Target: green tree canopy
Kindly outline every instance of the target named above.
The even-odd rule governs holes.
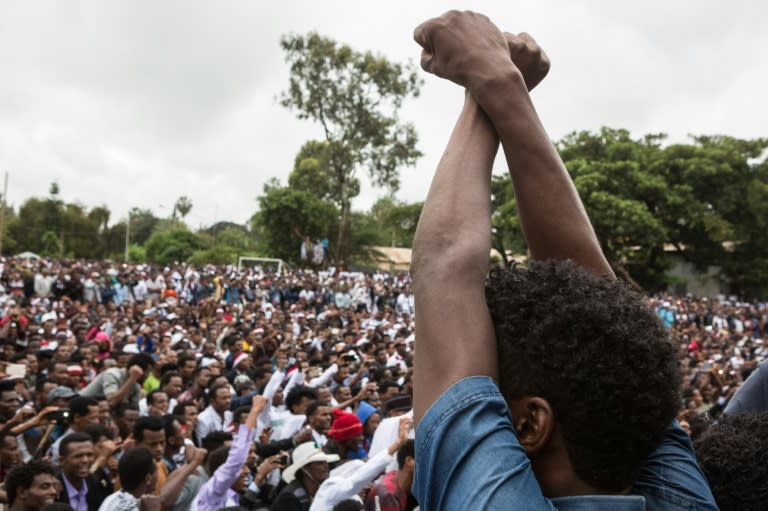
[[[319,188],[321,194],[326,195],[338,205],[339,219],[336,240],[336,259],[340,261],[347,251],[344,236],[347,231],[352,198],[359,192],[357,172],[365,170],[373,184],[394,191],[399,187],[399,167],[413,165],[421,154],[416,148],[417,136],[413,125],[399,122],[398,113],[404,99],[418,94],[420,82],[413,66],[393,63],[381,56],[368,52],[362,53],[315,33],[305,35],[285,35],[280,41],[290,68],[289,88],[281,96],[282,105],[296,112],[299,119],[309,119],[319,123],[323,129],[325,146],[322,151],[306,151],[316,156],[316,162],[301,160],[299,164],[299,175],[308,176],[307,168],[322,169],[327,166],[330,184]]]
[[[154,232],[145,244],[146,256],[148,260],[165,264],[187,261],[197,250],[205,248],[205,244],[199,236],[183,227],[173,229]]]
[[[744,267],[738,264],[738,256],[744,249],[755,250],[762,239],[755,228],[768,200],[764,160],[758,161],[768,145],[767,140],[741,140],[728,137],[694,137],[691,143],[662,146],[665,135],[653,134],[634,140],[627,131],[604,128],[598,133],[583,132],[573,133],[559,142],[558,147],[589,214],[607,257],[617,271],[647,287],[654,288],[664,284],[670,246],[680,255],[701,269],[711,264],[722,266],[723,274],[740,288]],[[768,266],[753,266],[753,282],[768,283]],[[755,254],[749,258],[754,264]]]
[[[258,198],[259,211],[254,218],[254,231],[260,231],[263,237],[264,250],[269,256],[295,262],[299,260],[301,240],[299,234],[317,239],[327,238],[338,214],[336,207],[331,203],[322,200],[308,192],[285,187],[283,188],[271,188]]]

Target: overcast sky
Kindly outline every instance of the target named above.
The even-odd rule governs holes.
[[[499,1],[454,3],[419,1],[206,1],[12,1],[0,1],[0,172],[9,172],[9,202],[17,206],[30,195],[46,195],[50,181],[58,180],[64,200],[111,207],[113,224],[133,206],[152,208],[159,216],[168,216],[177,197],[187,194],[195,204],[187,219],[194,228],[221,220],[245,222],[255,210],[264,181],[275,176],[285,182],[297,150],[307,140],[321,135],[317,125],[297,119],[274,100],[287,83],[288,73],[278,41],[283,33],[317,31],[360,50],[375,50],[393,60],[418,62],[419,49],[411,37],[415,25],[450,8],[468,8],[488,14],[504,31],[532,33],[552,58],[552,70],[533,98],[553,140],[573,131],[604,126],[628,128],[636,135],[665,131],[676,142],[691,134],[726,134],[741,137],[768,136],[768,32],[765,28],[768,6],[764,1],[650,0],[643,2],[580,0]],[[402,169],[400,199],[422,201],[463,97],[459,87],[426,75],[422,95],[404,105],[402,119],[415,123],[423,156],[415,168]],[[384,192],[365,187],[353,207],[365,210]]]

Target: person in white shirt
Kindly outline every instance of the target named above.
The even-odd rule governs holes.
[[[219,384],[212,387],[209,394],[210,400],[210,405],[199,414],[196,426],[196,436],[201,445],[203,440],[210,432],[217,431],[224,431],[228,429],[232,423],[233,418],[233,414],[230,410],[232,398],[231,390],[229,384]]]
[[[140,448],[128,449],[121,457],[118,463],[118,472],[122,489],[112,494],[104,500],[99,508],[99,511],[130,511],[156,509],[161,509],[161,502],[159,498],[150,495],[156,485],[157,469],[153,456],[149,449],[140,446]]]
[[[346,463],[331,472],[330,477],[320,484],[309,511],[331,510],[337,504],[343,500],[356,498],[359,493],[380,474],[384,471],[389,464],[396,461],[395,456],[399,448],[407,441],[412,422],[410,417],[399,417],[398,436],[388,448],[379,452],[363,463],[355,460]]]
[[[396,309],[397,313],[401,315],[406,314],[411,315],[414,313],[415,305],[414,297],[411,291],[409,286],[406,286],[404,290],[398,295],[396,303]]]
[[[318,446],[323,447],[327,444],[328,440],[326,435],[331,428],[333,418],[332,413],[332,408],[323,404],[319,401],[315,401],[308,405],[306,411],[307,422],[312,429],[312,435],[313,439]]]

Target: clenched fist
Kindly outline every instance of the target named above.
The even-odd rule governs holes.
[[[441,16],[427,21],[418,26],[414,32],[414,39],[422,48],[421,65],[424,70],[440,77],[448,79],[471,90],[473,85],[492,78],[502,72],[507,72],[514,69],[507,40],[504,35],[486,16],[469,11],[449,11]]]
[[[544,79],[548,73],[551,65],[548,57],[532,36],[526,33],[520,33],[516,35],[505,32],[504,36],[507,41],[511,58],[515,65],[522,74],[529,92]]]

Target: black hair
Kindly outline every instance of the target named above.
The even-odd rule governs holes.
[[[210,369],[208,367],[200,365],[198,365],[192,374],[192,378],[195,379],[202,371],[208,369],[210,372]]]
[[[40,350],[35,352],[35,354],[38,358],[38,360],[45,359],[52,359],[54,354],[52,350]]]
[[[292,412],[293,407],[299,404],[305,396],[315,402],[318,398],[318,392],[314,388],[302,386],[295,386],[288,394],[285,398],[285,404],[287,409]]]
[[[57,469],[49,463],[32,459],[29,463],[19,465],[10,470],[5,479],[5,485],[7,496],[8,506],[12,507],[16,498],[19,489],[30,489],[36,476],[43,474],[47,474],[53,477],[57,477]]]
[[[167,385],[175,378],[181,378],[181,373],[180,375],[178,371],[167,371],[169,372],[163,373],[163,375],[160,379],[160,387],[164,387],[162,386]]]
[[[150,450],[144,447],[137,447],[124,452],[118,463],[118,475],[123,489],[129,492],[135,491],[145,480],[146,476],[154,473],[156,469],[154,458]]]
[[[363,504],[356,500],[351,499],[347,499],[339,502],[334,506],[332,511],[360,511],[364,509]]]
[[[237,408],[233,413],[233,424],[239,424],[241,419],[243,415],[247,415],[251,409],[251,404],[246,406],[242,406]]]
[[[16,382],[12,380],[0,380],[0,393],[5,392],[15,391],[16,386]]]
[[[174,423],[180,424],[179,419],[178,419],[172,415],[167,415],[162,418],[164,423],[164,427],[166,439],[166,441],[171,438],[175,436],[176,430],[174,427]]]
[[[136,411],[140,411],[138,405],[131,403],[120,403],[116,408],[115,406],[114,412],[116,417],[123,417],[126,411],[131,410]]]
[[[222,445],[209,454],[207,461],[209,472],[212,475],[221,465],[225,463],[229,454],[230,447]]]
[[[178,402],[171,412],[175,416],[182,416],[186,413],[186,408],[191,406],[196,408],[197,406],[194,401],[190,400]]]
[[[305,413],[307,417],[309,417],[314,414],[317,410],[319,407],[329,406],[319,401],[313,401],[307,405],[306,411]]]
[[[210,453],[222,446],[223,446],[225,442],[231,442],[233,439],[233,435],[230,433],[222,431],[213,431],[204,437],[201,442],[201,447],[206,450]]]
[[[351,392],[352,391],[351,387],[347,386],[348,385],[340,384],[342,385],[338,385],[334,390],[332,394],[333,394],[334,398],[338,392],[344,388],[348,388]]]
[[[98,443],[99,439],[106,438],[110,440],[114,440],[114,433],[108,428],[100,424],[88,424],[83,428],[82,432],[88,434],[91,438],[94,444]]]
[[[167,395],[167,393],[159,388],[158,388],[149,392],[146,397],[147,403],[148,406],[154,404],[154,397],[158,394],[162,393]]]
[[[676,348],[657,316],[644,299],[621,281],[593,275],[569,261],[533,261],[528,269],[518,266],[492,270],[486,283],[486,298],[494,325],[499,353],[501,390],[507,400],[536,396],[545,399],[552,407],[574,470],[581,480],[603,491],[615,493],[627,490],[635,480],[646,457],[662,440],[680,405],[679,393],[680,381]]]
[[[271,368],[267,368],[262,366],[263,367],[256,367],[251,373],[251,379],[255,380],[256,379],[260,379],[265,377],[265,375],[269,373],[269,374],[273,373],[273,372]]]
[[[145,372],[151,367],[155,366],[155,362],[152,358],[148,353],[139,353],[131,356],[127,362],[126,367],[128,369],[136,364],[138,366]]]
[[[183,368],[186,363],[191,360],[195,362],[197,365],[197,360],[196,356],[187,354],[182,354],[182,355],[178,357],[177,364],[179,368]]]
[[[144,431],[148,430],[156,432],[163,431],[165,426],[163,418],[151,416],[145,416],[137,418],[133,428],[133,438],[138,442],[144,441]]]
[[[88,415],[90,407],[98,407],[98,401],[92,398],[80,396],[77,396],[69,400],[68,407],[71,413],[70,418],[70,424],[77,417],[83,417]]]
[[[175,363],[169,362],[171,363],[167,363],[163,364],[160,368],[160,372],[161,378],[166,374],[172,372],[177,372],[179,368],[179,366]]]
[[[378,392],[383,395],[388,389],[393,387],[397,388],[399,394],[400,389],[400,385],[396,382],[392,380],[384,380],[379,383],[378,388]],[[390,370],[391,373],[392,368],[384,368]]]
[[[407,457],[415,458],[415,447],[413,439],[409,439],[397,450],[397,463],[399,468],[401,469],[404,467]]]
[[[83,432],[76,433],[71,433],[67,435],[62,438],[60,443],[59,448],[60,457],[64,458],[67,454],[69,449],[69,445],[72,443],[89,442],[94,443],[90,434]]]
[[[758,413],[746,413],[722,417],[717,424],[712,425],[695,444],[698,462],[708,481],[710,488],[721,511],[753,511],[765,509],[765,503],[768,498],[768,465],[765,460],[768,450],[768,410]]]

